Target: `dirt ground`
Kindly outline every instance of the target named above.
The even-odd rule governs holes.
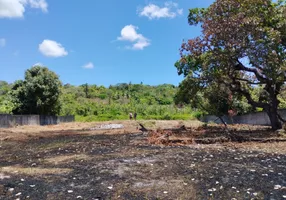
[[[180,144],[156,145],[148,143],[149,139],[147,135],[139,130],[138,122],[132,121],[113,121],[101,123],[75,123],[41,127],[37,126],[29,126],[10,129],[0,129],[0,199],[46,199],[50,200],[67,199],[168,199],[275,199],[286,199],[286,142],[248,142],[240,143],[228,142],[213,144]],[[140,121],[145,127],[155,130],[177,128],[183,125],[188,129],[183,132],[173,132],[169,139],[221,137],[223,132],[222,127],[203,127],[201,123],[192,121]],[[240,126],[231,127],[241,134],[252,137],[277,138],[285,138],[280,133],[272,132],[264,127]],[[124,124],[124,129],[104,130],[96,130],[100,124]]]

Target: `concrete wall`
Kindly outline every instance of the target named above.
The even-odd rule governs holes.
[[[11,115],[12,120],[15,125],[36,125],[40,124],[39,116],[37,115]]]
[[[19,126],[26,125],[50,125],[68,122],[73,122],[75,121],[75,117],[73,116],[54,116],[26,115],[14,115],[4,114],[0,114],[0,128],[15,127],[13,126],[21,125]]]
[[[13,123],[13,121],[11,115],[4,114],[0,114],[0,127],[6,128],[7,127],[11,127]]]
[[[257,125],[261,125],[270,126],[271,124],[268,116],[266,112],[258,112],[254,113],[250,113],[248,114],[235,116],[232,118],[228,116],[223,116],[224,121],[228,124],[244,124]],[[206,122],[210,122],[221,123],[220,119],[218,119],[218,117],[211,115],[207,115],[202,118],[201,121]],[[279,112],[282,118],[286,119],[286,109],[280,109]]]
[[[69,115],[71,116],[59,116],[58,119],[58,123],[59,123],[74,122],[75,120],[75,116],[73,115]]]
[[[75,121],[75,117],[73,116],[45,116],[41,115],[40,118],[40,125],[51,125],[56,124],[69,122],[73,122]]]

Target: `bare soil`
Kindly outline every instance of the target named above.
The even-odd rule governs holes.
[[[181,143],[169,142],[165,144],[150,144],[150,137],[138,130],[138,122],[131,121],[104,122],[124,124],[124,129],[112,130],[93,130],[92,128],[102,123],[77,123],[40,127],[19,127],[12,129],[0,129],[0,199],[47,199],[51,200],[66,199],[218,199],[286,199],[286,142],[247,142],[241,143],[227,142],[211,144]],[[220,126],[202,127],[199,122],[187,121],[140,121],[144,126],[157,132],[163,129],[173,129],[185,125],[186,131],[177,131],[167,130],[172,134],[168,139],[180,141],[187,140],[224,137],[223,131]],[[271,131],[264,127],[242,126],[235,126],[231,129],[236,131],[237,133],[250,138],[269,138],[282,139],[286,136]]]

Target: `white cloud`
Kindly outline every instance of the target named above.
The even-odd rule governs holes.
[[[150,45],[150,40],[145,37],[141,34],[137,33],[138,27],[131,25],[126,25],[121,31],[121,36],[116,39],[123,41],[128,41],[133,43],[131,49],[138,50],[142,50],[146,47]]]
[[[0,47],[5,47],[6,43],[6,39],[4,38],[0,38]]]
[[[87,69],[93,69],[94,67],[93,63],[91,62],[87,63],[86,65],[82,66],[82,68]]]
[[[27,6],[30,6],[31,8],[40,9],[44,12],[47,12],[48,10],[48,5],[46,1],[47,0],[0,0],[0,18],[21,18],[23,17]]]
[[[61,44],[56,42],[57,41],[49,40],[45,40],[40,44],[39,45],[39,51],[44,55],[48,57],[62,57],[68,55],[68,53],[65,49]]]
[[[38,66],[43,67],[44,65],[42,63],[38,62],[39,63],[36,63],[32,66],[35,67],[33,66]]]
[[[145,40],[140,40],[134,44],[133,43],[133,47],[132,48],[136,50],[142,50],[146,47],[150,45],[149,41]]]
[[[48,11],[47,7],[48,9],[48,5],[46,1],[47,0],[29,0],[27,1],[33,9],[34,8],[40,9],[44,12],[47,12]]]
[[[159,6],[151,3],[147,5],[142,9],[142,8],[137,10],[140,16],[144,16],[150,18],[148,19],[170,18],[174,18],[178,15],[182,15],[183,11],[183,9],[178,9],[178,4],[173,2],[165,2],[164,6],[162,7]]]

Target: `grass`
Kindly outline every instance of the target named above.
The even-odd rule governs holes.
[[[154,129],[161,128],[165,128],[178,127],[184,125],[189,127],[192,126],[196,127],[201,125],[202,123],[196,120],[137,120],[139,121],[131,120],[113,120],[115,121],[93,122],[81,122],[65,123],[56,125],[40,126],[21,126],[13,128],[0,128],[0,144],[4,141],[12,141],[10,140],[18,141],[22,141],[39,138],[54,137],[66,135],[82,135],[105,134],[124,134],[128,133],[137,132],[139,127],[138,123],[141,123],[146,126],[146,128]],[[122,124],[124,127],[124,129],[120,129],[97,131],[89,131],[89,129],[103,124]],[[65,141],[60,142],[56,141],[52,144],[47,144],[56,147],[61,145],[65,145]],[[46,144],[44,144],[42,144],[44,149]]]
[[[35,175],[41,175],[58,174],[64,174],[68,173],[72,171],[72,169],[66,168],[44,168],[32,167],[14,166],[8,166],[6,167],[2,167],[0,168],[0,172],[4,172],[12,174],[21,174],[34,176]]]
[[[91,158],[91,157],[84,154],[75,154],[73,155],[68,155],[56,156],[44,159],[44,163],[45,162],[57,165],[62,163],[66,163],[73,162],[75,160],[87,160]]]
[[[140,120],[195,120],[200,118],[201,114],[200,112],[192,112],[194,113],[186,114],[171,114],[167,113],[160,115],[138,115],[137,119]],[[78,122],[88,122],[101,121],[120,120],[127,120],[129,119],[128,115],[124,115],[116,114],[118,115],[106,114],[100,114],[102,115],[97,115],[81,116],[77,115],[75,116],[75,120]]]

